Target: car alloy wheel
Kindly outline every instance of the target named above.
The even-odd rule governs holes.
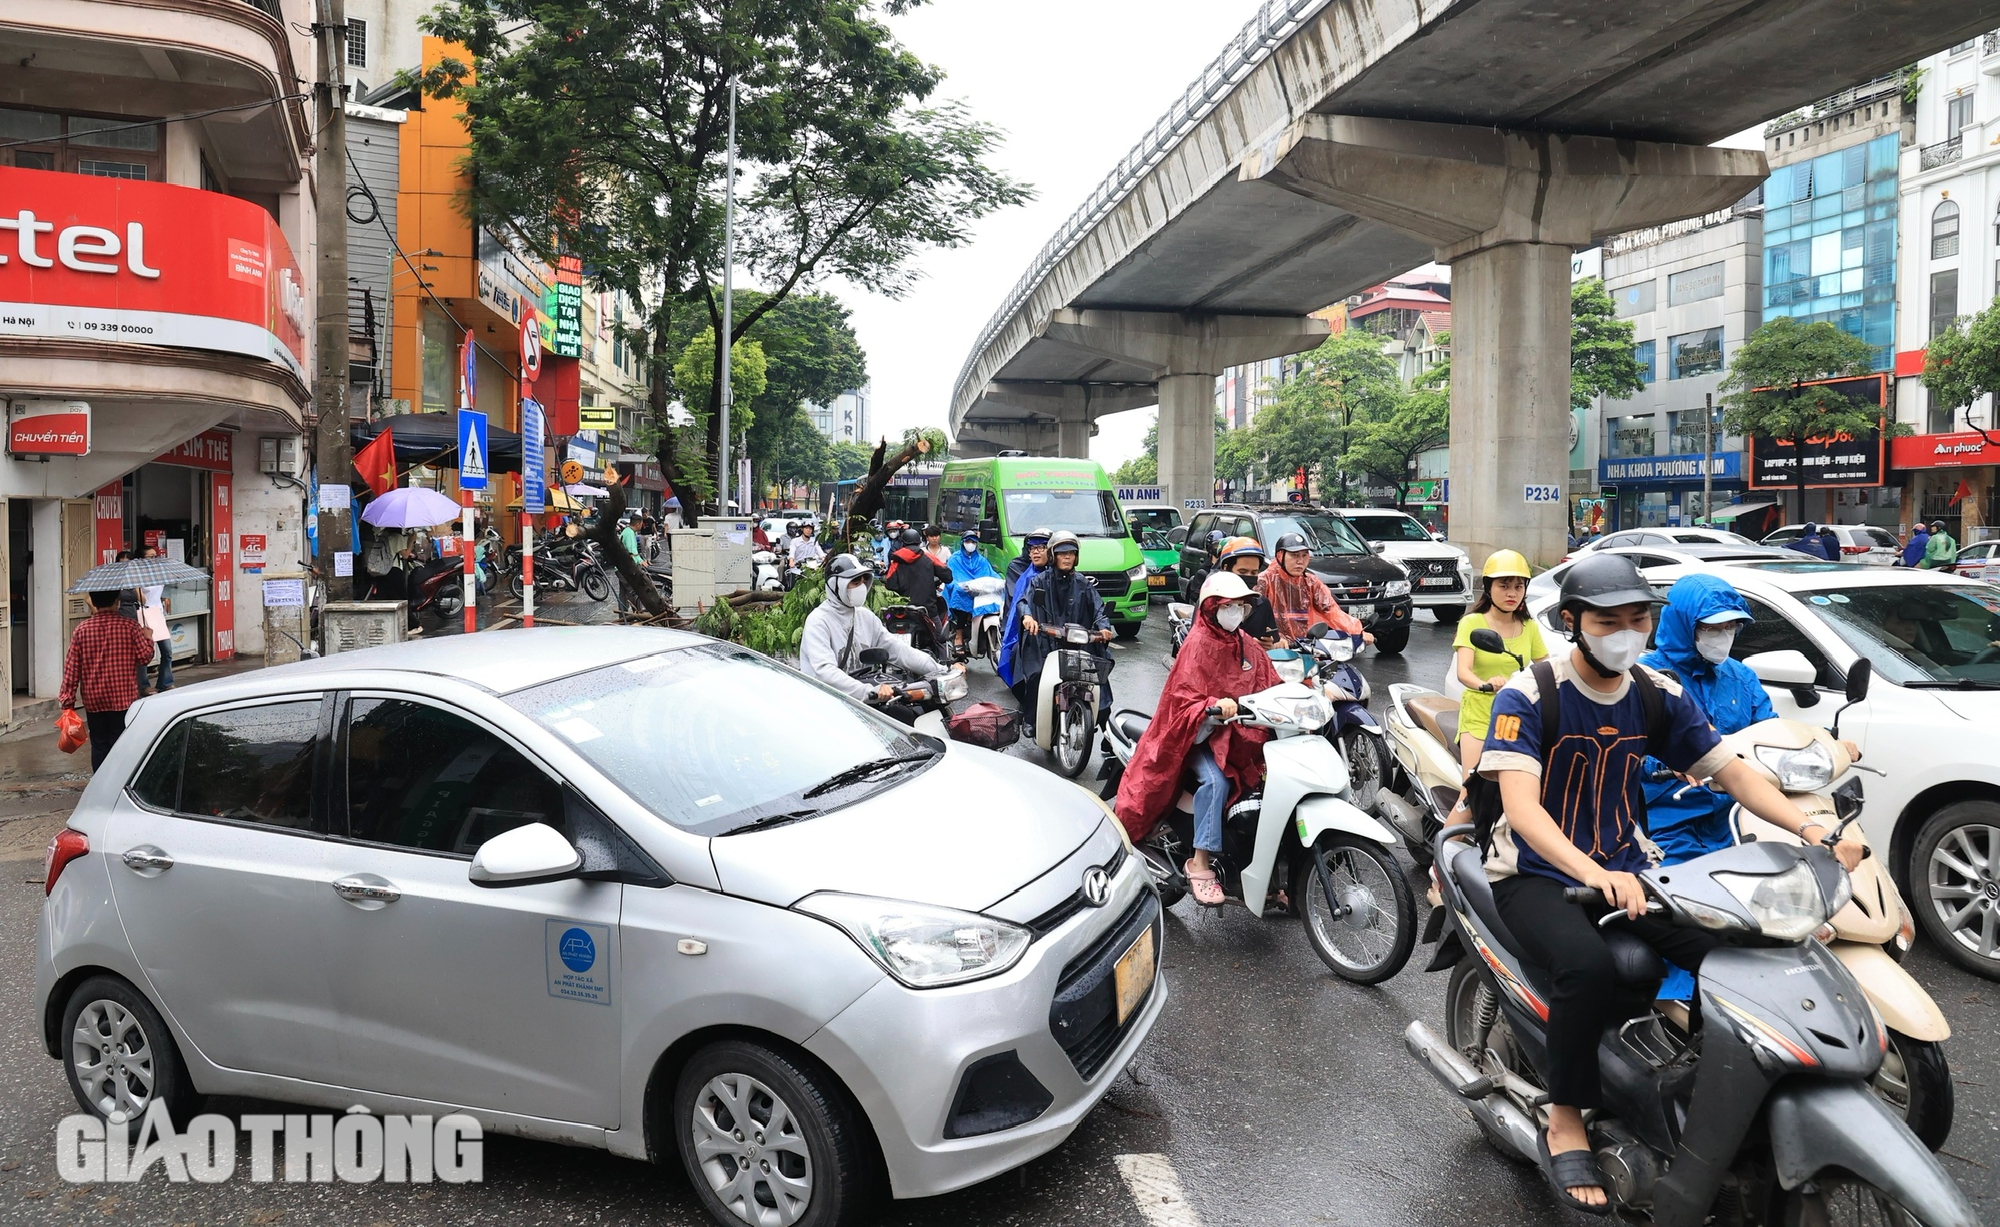
[[[717,1199],[741,1221],[761,1227],[786,1227],[798,1221],[810,1206],[813,1192],[813,1171],[810,1153],[797,1119],[783,1099],[758,1079],[743,1073],[723,1073],[710,1079],[696,1098],[689,1125],[701,1172]]]
[[[1988,978],[2000,979],[2000,804],[1981,800],[1961,801],[1942,808],[1925,823],[1913,843],[1910,870],[1916,909],[1926,933],[1947,956],[1964,968]]]
[[[100,998],[84,1003],[72,1030],[69,1060],[77,1085],[93,1109],[104,1117],[135,1121],[144,1115],[155,1095],[159,1076],[153,1043],[138,1015],[116,1000]]]

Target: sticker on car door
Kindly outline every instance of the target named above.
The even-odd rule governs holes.
[[[608,1005],[612,1003],[612,987],[610,981],[610,931],[607,925],[551,919],[545,923],[547,980],[549,995],[564,999]]]

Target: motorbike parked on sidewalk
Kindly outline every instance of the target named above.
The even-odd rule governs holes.
[[[611,595],[610,582],[590,543],[565,542],[550,547],[547,551],[538,550],[535,556],[535,581],[539,595],[548,593],[579,592],[591,601],[603,601]],[[517,569],[509,576],[509,590],[517,600],[524,595],[525,586],[521,571]]]
[[[1866,1086],[1881,1067],[1889,1036],[1852,974],[1812,936],[1851,900],[1852,882],[1828,847],[1798,847],[1760,840],[1637,874],[1651,914],[1724,940],[1699,968],[1700,1021],[1679,1003],[1662,1002],[1643,1015],[1607,1026],[1599,1045],[1605,1102],[1586,1124],[1611,1208],[1648,1216],[1659,1227],[1799,1227],[1804,1224],[1977,1227],[1967,1199],[1908,1125]],[[1517,1161],[1538,1162],[1546,1123],[1548,975],[1523,957],[1496,907],[1470,822],[1443,828],[1434,842],[1432,876],[1446,930],[1427,971],[1450,970],[1442,1038],[1419,1019],[1404,1032],[1407,1052],[1466,1106],[1491,1144]],[[1657,952],[1622,929],[1622,910],[1600,918],[1622,982],[1638,991],[1658,985],[1666,969]],[[1567,896],[1578,905],[1603,904],[1599,891],[1572,887]]]
[[[1415,901],[1407,877],[1394,855],[1395,835],[1354,804],[1344,761],[1332,743],[1318,733],[1333,719],[1332,703],[1319,691],[1290,681],[1238,699],[1236,722],[1272,732],[1264,746],[1265,782],[1226,811],[1222,850],[1209,858],[1227,895],[1241,900],[1253,915],[1262,916],[1280,888],[1303,918],[1307,937],[1316,955],[1336,974],[1355,984],[1376,984],[1393,977],[1406,964],[1416,939]],[[1175,805],[1137,846],[1167,908],[1188,893],[1184,867],[1193,850],[1193,792],[1184,787]],[[1109,803],[1152,717],[1129,709],[1115,712],[1106,724],[1103,796]]]
[[[1091,627],[1075,624],[1042,627],[1064,644],[1045,657],[1036,702],[1034,741],[1053,756],[1058,772],[1071,780],[1080,775],[1090,759],[1092,733],[1099,723],[1101,685],[1107,684],[1111,662],[1086,650],[1096,633]]]

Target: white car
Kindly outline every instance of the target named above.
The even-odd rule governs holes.
[[[1468,556],[1464,550],[1444,542],[1413,517],[1394,508],[1344,508],[1339,511],[1381,555],[1403,566],[1410,576],[1414,606],[1431,609],[1439,622],[1454,626],[1476,598],[1477,590]]]
[[[140,1115],[157,1098],[181,1121],[194,1095],[231,1095],[381,1113],[472,1113],[486,1130],[682,1163],[704,1207],[721,1223],[864,1223],[875,1171],[895,1197],[939,1195],[1018,1166],[1064,1140],[1127,1064],[1162,1012],[1160,904],[1144,866],[1101,801],[1051,773],[985,749],[927,739],[756,653],[686,633],[589,627],[514,631],[371,649],[180,688],[142,700],[50,850],[35,955],[34,1018],[86,1111]],[[781,720],[812,735],[770,737]]]
[[[1839,542],[1842,555],[1841,561],[1876,566],[1892,566],[1900,559],[1902,546],[1888,529],[1870,525],[1830,524],[1823,527],[1831,528]],[[1784,548],[1803,536],[1804,524],[1788,524],[1780,527],[1765,536],[1758,544]]]
[[[1753,545],[1673,544],[1661,546],[1621,546],[1602,551],[1632,558],[1643,574],[1650,578],[1658,569],[1684,566],[1692,562],[1723,564],[1745,561],[1788,561],[1792,559],[1786,552]],[[1578,560],[1578,554],[1531,578],[1526,603],[1530,615],[1547,621],[1556,602],[1562,577]]]
[[[1732,654],[1758,671],[1779,715],[1828,726],[1841,706],[1848,676],[1859,659],[1871,661],[1874,676],[1867,698],[1840,717],[1840,733],[1863,748],[1863,766],[1885,774],[1862,774],[1865,799],[1862,822],[1876,854],[1885,856],[1923,930],[1954,962],[1984,977],[2000,979],[2000,759],[1992,732],[2000,723],[2000,586],[1933,571],[1845,566],[1803,559],[1702,564],[1647,569],[1646,580],[1663,591],[1682,575],[1702,571],[1724,577],[1744,596],[1756,621],[1740,630]]]
[[[1728,530],[1705,527],[1684,526],[1625,529],[1588,540],[1577,547],[1567,556],[1573,558],[1588,551],[1646,546],[1693,545],[1751,546],[1759,544],[1747,536]]]
[[[1963,546],[1959,549],[1953,571],[1959,575],[1992,581],[2000,580],[2000,540],[1987,540]]]

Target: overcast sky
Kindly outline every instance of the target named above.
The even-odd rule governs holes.
[[[908,49],[946,72],[942,96],[965,99],[977,117],[1004,130],[1004,143],[992,160],[1000,170],[1035,187],[1036,200],[978,222],[973,243],[955,250],[928,252],[919,259],[925,280],[899,301],[839,286],[832,287],[848,304],[873,377],[875,434],[896,437],[909,425],[947,426],[951,388],[981,328],[1046,241],[1258,8],[1258,0],[968,0],[933,0],[889,22]],[[1106,415],[1092,444],[1092,456],[1110,468],[1137,453],[1154,409]],[[1759,147],[1755,131],[1723,144]]]

